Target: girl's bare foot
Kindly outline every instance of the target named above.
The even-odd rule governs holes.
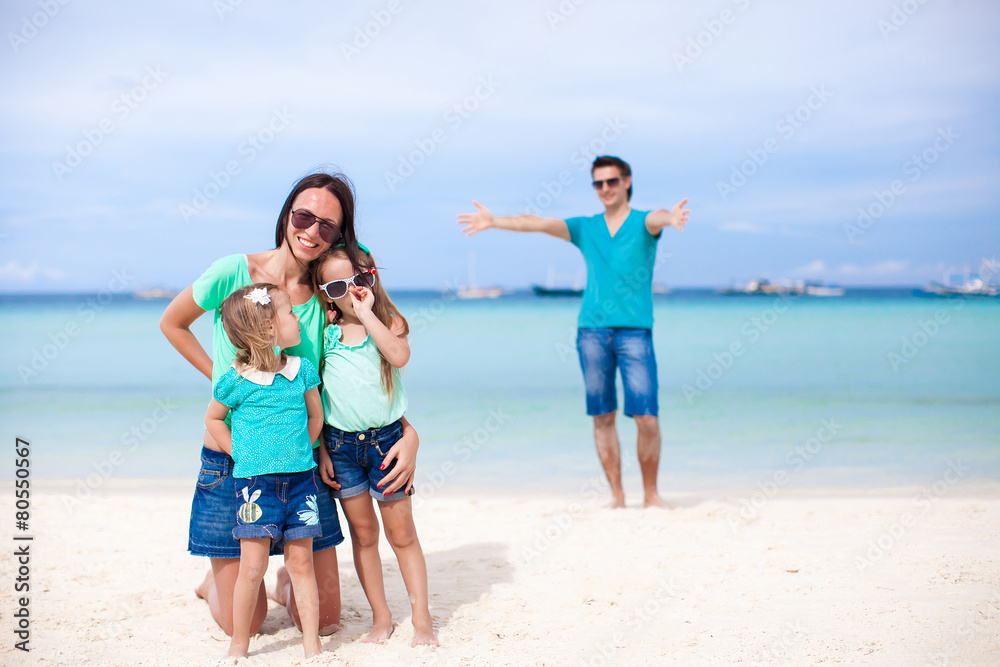
[[[210,589],[214,586],[214,572],[210,567],[203,581],[195,589],[196,596],[207,601]]]
[[[371,631],[360,639],[365,643],[375,643],[380,644],[384,643],[389,639],[393,632],[394,628],[390,618],[386,621],[374,622]]]
[[[317,636],[308,640],[304,639],[305,658],[307,660],[323,653],[323,650],[319,636]]]
[[[227,656],[233,658],[243,658],[247,657],[249,648],[249,641],[245,642],[238,642],[234,637],[231,642]]]
[[[433,627],[421,628],[415,627],[415,631],[411,643],[411,647],[422,646],[427,646],[438,647],[439,643],[433,631]]]

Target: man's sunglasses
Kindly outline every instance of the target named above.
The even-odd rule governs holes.
[[[609,189],[617,188],[621,181],[621,179],[617,177],[604,180],[596,180],[592,183],[595,190],[601,191],[605,183]]]
[[[374,267],[365,269],[351,278],[345,279],[334,280],[319,286],[319,289],[323,292],[331,299],[338,299],[346,295],[350,284],[354,284],[356,286],[370,289],[375,285],[375,279],[376,269]]]
[[[303,209],[298,209],[292,212],[291,221],[292,225],[297,229],[304,230],[308,229],[318,222],[319,224],[319,235],[321,239],[327,243],[332,244],[336,242],[341,236],[341,230],[339,226],[319,218],[307,210]]]

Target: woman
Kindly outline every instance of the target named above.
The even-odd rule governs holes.
[[[159,324],[166,338],[192,365],[214,383],[231,365],[236,352],[223,331],[218,309],[225,297],[240,287],[257,282],[273,283],[288,293],[301,326],[301,344],[288,349],[291,354],[308,358],[318,369],[327,315],[313,291],[312,272],[319,258],[334,245],[341,245],[356,263],[358,250],[354,224],[354,195],[352,186],[343,174],[316,173],[301,179],[289,193],[277,220],[274,249],[250,255],[234,255],[218,260],[192,285],[185,289],[168,305]],[[193,501],[189,539],[189,552],[211,558],[211,568],[196,593],[208,602],[213,618],[229,636],[233,631],[232,614],[233,592],[239,569],[240,544],[231,536],[235,521],[234,502],[233,461],[206,431],[203,438],[202,465]],[[319,500],[323,537],[313,540],[314,562],[320,601],[320,635],[329,635],[340,626],[340,587],[335,546],[343,541],[337,510],[329,493],[322,493]],[[386,487],[390,492],[411,487],[419,438],[410,424],[404,423],[404,436],[389,452],[386,460],[397,459],[392,481]],[[191,324],[209,310],[215,311],[211,358],[190,330]],[[285,605],[294,623],[300,627],[298,612],[288,577],[283,568],[278,571],[278,582],[273,599]],[[250,634],[258,632],[267,613],[266,595],[259,595]],[[272,555],[282,552],[283,544],[272,544]],[[317,459],[326,452],[321,446],[313,451]]]

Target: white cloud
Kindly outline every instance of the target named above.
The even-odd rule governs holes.
[[[0,265],[0,282],[5,282],[26,283],[33,282],[40,277],[52,281],[65,279],[66,273],[60,270],[41,266],[36,262],[25,266],[16,260],[11,260],[4,264]]]
[[[907,270],[910,265],[910,261],[887,260],[866,266],[861,266],[849,263],[843,264],[836,269],[836,273],[846,276],[854,277],[861,276],[884,277],[891,277],[899,274]]]

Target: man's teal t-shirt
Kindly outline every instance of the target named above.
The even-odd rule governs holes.
[[[579,328],[597,328],[610,327],[651,329],[653,324],[652,282],[658,236],[650,234],[644,223],[648,212],[632,210],[613,237],[609,233],[604,214],[587,217],[574,217],[566,220],[571,242],[581,250],[587,267],[587,282],[578,322]]]

